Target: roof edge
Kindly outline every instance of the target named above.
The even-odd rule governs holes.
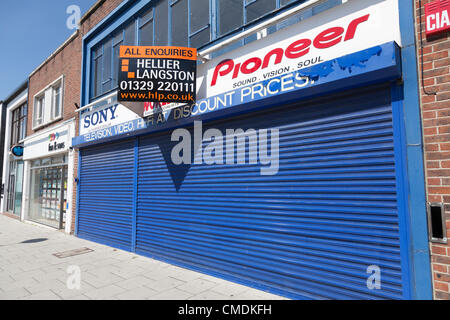
[[[14,90],[12,94],[3,101],[3,103],[7,105],[8,104],[14,99],[23,91],[28,87],[28,80],[26,80],[18,87]]]
[[[81,17],[80,21],[80,25],[90,17],[105,1],[106,3],[106,0],[99,0]]]
[[[47,63],[52,59],[59,53],[71,42],[78,36],[79,32],[79,30],[77,30],[67,39],[47,58],[34,70],[30,73],[29,77],[33,76],[36,72],[37,72]]]

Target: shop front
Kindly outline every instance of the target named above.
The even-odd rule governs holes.
[[[25,179],[27,183],[24,189],[26,193],[26,201],[27,211],[26,220],[58,229],[65,229],[69,228],[66,213],[69,209],[70,200],[68,201],[70,193],[68,179],[74,175],[70,172],[69,166],[73,168],[73,160],[69,150],[70,142],[74,128],[74,123],[71,121],[63,125],[57,126],[35,136],[28,137],[25,142],[24,156],[26,172]]]
[[[4,127],[2,131],[4,134],[2,137],[4,148],[2,151],[3,155],[2,172],[2,194],[0,208],[0,213],[6,213],[13,217],[20,219],[22,218],[23,184],[24,172],[23,149],[23,141],[25,137],[28,108],[27,103],[28,92],[26,82],[6,100],[2,115],[5,119]]]
[[[198,66],[197,101],[195,105],[163,105],[145,104],[145,114],[131,110],[118,101],[116,92],[87,104],[80,109],[80,133],[72,142],[79,151],[79,180],[77,199],[76,236],[81,237],[296,299],[408,299],[416,297],[416,273],[429,273],[428,261],[416,263],[410,240],[409,175],[406,167],[405,112],[402,78],[402,47],[398,1],[352,1],[295,24]],[[416,240],[426,242],[426,234],[416,234]],[[430,286],[422,279],[422,286]]]
[[[31,173],[30,192],[29,209],[28,207],[29,220],[53,227],[59,229],[64,229],[66,221],[67,195],[67,173],[68,169],[67,162],[67,155],[63,156],[39,159],[31,161],[30,171]]]
[[[22,198],[23,190],[22,190],[24,165],[22,160],[18,159],[11,155],[11,159],[9,162],[10,167],[8,172],[9,174],[7,183],[6,200],[6,211],[20,218],[22,211]]]

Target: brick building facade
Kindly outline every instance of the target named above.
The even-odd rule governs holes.
[[[80,21],[79,38],[78,49],[80,52],[80,56],[79,63],[80,69],[78,75],[77,73],[78,98],[77,102],[79,103],[80,99],[81,71],[81,57],[82,45],[81,41],[84,36],[94,27],[117,7],[123,0],[100,0],[95,3],[87,13],[82,17]],[[75,223],[76,207],[74,206],[72,214],[72,221],[71,232],[73,235],[75,228]],[[74,176],[77,176],[78,156],[76,156],[74,160]],[[77,186],[74,183],[74,190],[72,200],[74,204],[76,201]],[[78,127],[79,119],[77,113],[76,122],[76,132],[78,132]]]
[[[81,18],[79,30],[68,39],[29,76],[29,112],[27,122],[27,136],[36,135],[50,127],[52,127],[71,119],[75,119],[75,132],[78,132],[78,121],[76,109],[80,101],[81,68],[82,58],[82,38],[96,25],[122,2],[121,0],[101,0],[96,2],[86,14]],[[60,77],[63,77],[64,84],[63,91],[63,102],[62,100],[63,112],[62,117],[58,120],[36,128],[34,124],[35,100],[36,95]],[[68,183],[73,183],[73,191],[70,200],[72,204],[70,233],[74,233],[75,226],[76,202],[76,184],[69,180]],[[77,177],[78,156],[77,152],[73,152],[73,177]]]
[[[47,134],[47,131],[65,124],[72,119],[74,127],[74,131],[78,130],[75,120],[77,105],[80,99],[81,46],[81,39],[79,31],[76,31],[48,58],[29,76],[29,86],[28,105],[30,106],[27,121],[27,137],[38,136],[42,134]],[[62,87],[60,94],[62,95],[61,104],[61,115],[53,120],[44,120],[42,125],[37,124],[36,120],[38,109],[43,107],[37,105],[40,96],[48,100],[47,91],[51,89],[55,82]],[[72,204],[71,209],[71,213],[65,212],[72,216],[75,211],[76,191],[73,189],[72,195],[67,195],[67,201]],[[75,170],[74,177],[76,173],[77,153],[70,151]],[[65,228],[68,233],[73,228]],[[54,98],[52,98],[51,104],[53,109]],[[66,183],[71,184],[72,178]],[[69,178],[73,177],[69,173]],[[68,221],[73,221],[73,218]],[[47,108],[49,104],[47,101]]]
[[[427,199],[428,203],[443,203],[445,211],[446,238],[450,238],[450,67],[450,59],[449,55],[450,41],[448,32],[443,34],[427,38],[420,28],[420,14],[422,14],[422,23],[424,10],[420,6],[432,1],[426,0],[420,1],[416,1],[418,57],[420,74],[421,102],[423,125]],[[79,133],[79,115],[76,110],[80,104],[82,66],[82,39],[107,16],[123,2],[122,0],[100,0],[81,18],[79,30],[75,33],[40,66],[29,76],[29,88],[28,101],[29,109],[27,131],[27,136],[31,137],[43,132],[49,128],[73,119],[75,133]],[[434,299],[450,299],[450,244],[442,242],[430,242],[431,260],[433,273]],[[43,90],[62,77],[64,83],[62,116],[42,126],[35,126],[34,118],[36,98]],[[73,179],[67,182],[74,185],[69,196],[71,204],[69,232],[73,234],[75,229],[76,201],[77,187]],[[78,152],[72,150],[73,156],[73,177],[77,177],[78,157]],[[423,38],[423,47],[420,45]]]
[[[425,4],[434,2],[429,0],[416,0],[416,25],[420,78],[422,116],[424,139],[424,148],[426,167],[426,184],[428,203],[444,204],[444,222],[446,233],[443,238],[450,238],[450,57],[449,53],[450,45],[449,32],[427,37],[425,30]],[[430,245],[434,292],[434,298],[450,300],[450,244],[445,241],[437,242],[431,241]]]

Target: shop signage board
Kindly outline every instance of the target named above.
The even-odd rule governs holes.
[[[131,109],[126,102],[120,103],[117,100],[117,95],[106,99],[102,99],[80,113],[80,119],[79,134],[84,137],[89,141],[97,140],[105,138],[111,135],[116,135],[125,134],[133,131],[137,128],[129,125],[130,121],[143,121],[142,115],[144,108],[144,103],[138,103],[139,111]]]
[[[397,0],[362,0],[350,2],[303,21],[299,22],[257,41],[252,42],[198,66],[196,104],[162,103],[150,102],[141,105],[144,111],[132,116],[119,116],[107,126],[99,121],[95,124],[87,118],[92,117],[92,112],[105,112],[101,106],[102,102],[98,102],[97,106],[82,113],[80,127],[80,136],[74,140],[74,145],[88,143],[122,134],[144,129],[166,123],[168,119],[177,121],[278,96],[282,97],[295,91],[310,91],[317,85],[340,77],[345,82],[342,72],[349,76],[368,70],[371,60],[378,58],[389,64],[393,57],[391,47],[383,45],[394,42],[401,47],[398,4]],[[116,102],[117,110],[121,108],[125,102]],[[122,127],[127,127],[126,133]],[[311,76],[311,69],[315,70]]]
[[[49,135],[49,139],[48,150],[49,152],[61,150],[65,150],[66,148],[66,141],[59,141],[60,135],[60,133],[58,132],[54,132]]]
[[[162,103],[156,102],[146,102],[148,103],[144,103],[144,111],[143,115],[144,117],[148,117],[156,115],[159,113],[165,113],[179,107],[183,106],[185,104],[175,103],[170,103],[160,102]]]
[[[69,148],[71,145],[71,139],[70,126],[66,125],[62,125],[46,131],[38,135],[28,138],[24,143],[24,152],[23,156],[24,160],[28,160],[38,158],[47,157],[64,152],[68,152]]]
[[[199,100],[205,97],[210,97],[241,88],[303,69],[378,45],[393,41],[401,46],[399,19],[398,0],[377,1],[373,0],[352,1],[300,22],[296,25],[281,30],[272,35],[239,48],[218,59],[199,66],[198,72],[202,80],[200,87],[203,91],[198,92]]]
[[[120,50],[119,85],[118,102],[126,101],[133,102],[137,101],[169,103],[187,103],[191,104],[195,103],[196,97],[197,61],[197,50],[192,48],[174,47],[121,46]]]
[[[11,151],[12,155],[19,158],[23,156],[24,148],[23,146],[13,146],[11,149]]]
[[[178,103],[156,102],[130,102],[122,101],[120,104],[126,107],[137,115],[141,117],[149,117],[154,116],[158,114],[163,113],[184,105],[186,105],[182,103]]]
[[[450,30],[450,0],[438,0],[425,4],[426,33],[427,36],[438,34]]]

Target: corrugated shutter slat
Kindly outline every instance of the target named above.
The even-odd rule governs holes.
[[[402,298],[402,287],[392,113],[388,89],[381,92],[367,92],[359,96],[347,96],[337,100],[279,109],[204,125],[204,131],[212,127],[225,133],[227,129],[280,129],[280,171],[275,176],[261,176],[260,165],[192,165],[184,170],[168,165],[165,150],[170,150],[170,133],[163,133],[139,139],[139,157],[137,234],[136,252],[164,259],[262,287],[271,288],[292,297],[305,297],[323,299],[365,299]],[[382,269],[382,290],[368,290],[366,268],[371,265],[377,265]],[[175,181],[182,181],[177,190]]]

